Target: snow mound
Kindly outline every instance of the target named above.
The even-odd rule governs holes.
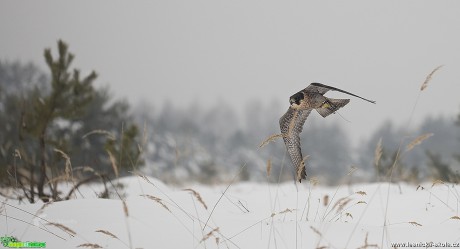
[[[3,218],[0,234],[16,237],[20,241],[46,241],[46,248],[67,248],[99,246],[105,248],[323,248],[386,248],[431,245],[459,247],[460,239],[459,194],[458,185],[425,183],[419,186],[383,183],[330,187],[288,183],[276,185],[251,183],[240,183],[229,186],[210,186],[196,185],[183,189],[170,188],[155,178],[127,177],[114,181],[124,186],[125,200],[113,199],[81,198],[44,205],[6,202],[1,211]],[[87,187],[93,189],[101,187],[97,185]]]

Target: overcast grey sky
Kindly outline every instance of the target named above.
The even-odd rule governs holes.
[[[213,0],[123,1],[0,1],[0,59],[32,61],[44,68],[43,49],[50,46],[55,51],[57,39],[62,39],[70,44],[71,51],[77,55],[74,66],[88,71],[94,68],[99,74],[98,85],[109,85],[116,95],[128,98],[133,104],[142,98],[158,106],[170,98],[176,107],[184,107],[196,101],[204,105],[215,104],[221,100],[241,111],[253,99],[266,103],[276,100],[288,106],[288,97],[314,81],[335,86],[377,101],[376,106],[355,98],[340,113],[352,122],[346,122],[337,115],[323,122],[340,122],[357,138],[364,138],[377,128],[383,120],[389,119],[401,124],[406,123],[423,81],[428,73],[438,65],[445,65],[434,77],[420,98],[414,118],[417,123],[427,115],[454,115],[460,111],[460,1],[367,1],[279,1],[267,0],[253,1],[243,0],[221,1]],[[334,97],[349,97],[338,94],[329,94]]]

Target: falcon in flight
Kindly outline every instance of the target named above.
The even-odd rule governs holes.
[[[299,182],[307,176],[305,168],[304,160],[302,156],[300,140],[300,133],[302,132],[303,126],[307,118],[314,108],[322,117],[326,117],[349,103],[350,99],[336,99],[328,98],[323,95],[330,90],[337,91],[356,97],[375,104],[375,101],[369,100],[346,91],[319,83],[311,83],[308,87],[298,92],[290,97],[290,106],[286,113],[279,120],[280,127],[284,142],[293,164],[296,170]]]

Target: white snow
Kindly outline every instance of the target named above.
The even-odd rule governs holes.
[[[46,248],[75,248],[83,244],[96,244],[104,248],[374,248],[393,248],[392,243],[422,243],[433,242],[432,247],[448,243],[453,247],[460,247],[459,185],[444,183],[425,183],[420,186],[409,185],[404,183],[398,184],[379,183],[355,185],[341,185],[337,187],[314,186],[309,182],[299,184],[235,183],[222,195],[228,185],[208,186],[195,184],[181,188],[166,185],[157,179],[149,178],[150,183],[140,177],[127,177],[114,181],[124,185],[118,191],[127,204],[127,216],[120,199],[100,199],[95,195],[103,189],[99,183],[81,187],[74,200],[56,202],[42,208],[44,203],[28,204],[7,200],[1,209],[0,226],[0,236],[14,236],[20,241],[46,241]],[[189,191],[183,190],[189,187],[200,194],[208,209]],[[57,227],[46,223],[60,224],[72,230],[76,234],[72,235]],[[115,238],[104,232],[114,234]]]

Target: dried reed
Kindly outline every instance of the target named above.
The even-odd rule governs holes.
[[[103,248],[103,247],[97,244],[89,243],[83,243],[85,244],[81,244],[76,247],[80,247],[95,248]]]
[[[45,224],[48,225],[54,226],[64,231],[68,234],[72,236],[73,238],[76,234],[76,232],[64,225],[59,223],[49,222]]]
[[[436,185],[444,185],[445,183],[441,180],[438,179],[436,180],[432,183],[432,187],[434,187]]]
[[[270,177],[271,173],[272,164],[270,159],[268,159],[267,162],[266,169],[267,177]]]
[[[162,202],[162,199],[151,195],[146,194],[144,195],[139,195],[145,197],[158,203],[164,208],[168,211],[171,212],[169,208]]]
[[[304,157],[301,162],[300,165],[297,169],[296,176],[296,180],[299,181],[302,179],[302,171],[304,170],[305,166],[305,161],[308,159],[309,155],[308,155]]]
[[[414,221],[409,221],[411,222],[407,222],[410,224],[416,226],[422,226],[422,225]]]
[[[201,196],[198,192],[190,188],[186,189],[184,189],[184,191],[188,191],[192,193],[198,201],[199,202],[201,203],[206,210],[208,209],[207,205],[206,205]]]
[[[282,135],[284,134],[274,134],[270,136],[263,141],[259,146],[259,148],[261,148],[265,146],[269,143],[276,140],[277,139],[284,136]]]
[[[219,227],[216,228],[212,230],[204,236],[200,242],[200,243],[205,241],[211,237],[212,236],[214,236],[214,234],[212,233],[217,232],[219,231]]]
[[[323,205],[326,206],[328,205],[329,201],[329,195],[326,194],[323,198]]]
[[[95,232],[101,233],[107,235],[112,238],[120,240],[119,239],[117,236],[110,232],[106,230],[96,230]]]
[[[123,209],[125,216],[125,217],[129,217],[129,212],[128,207],[125,201],[126,200],[122,200]]]
[[[71,179],[72,169],[70,158],[66,153],[61,150],[57,149],[54,149],[54,151],[60,154],[65,160],[65,178],[63,179],[67,180]]]
[[[421,86],[420,91],[421,91],[425,90],[428,85],[429,81],[431,81],[432,77],[439,69],[443,67],[443,65],[441,65],[439,66],[432,70],[433,71],[429,74],[427,76],[425,80]]]
[[[458,216],[453,216],[449,219],[460,220],[460,217]]]
[[[377,168],[379,164],[379,162],[383,153],[382,140],[382,138],[380,138],[377,144],[377,146],[374,152],[374,164]]]
[[[428,133],[421,135],[416,138],[412,141],[406,146],[406,152],[408,152],[412,150],[415,146],[419,145],[425,140],[434,135],[432,134],[434,133]]]
[[[117,179],[119,175],[118,168],[116,162],[116,160],[112,153],[108,150],[106,150],[109,156],[109,159],[111,163],[112,168],[115,174],[115,175]]]

